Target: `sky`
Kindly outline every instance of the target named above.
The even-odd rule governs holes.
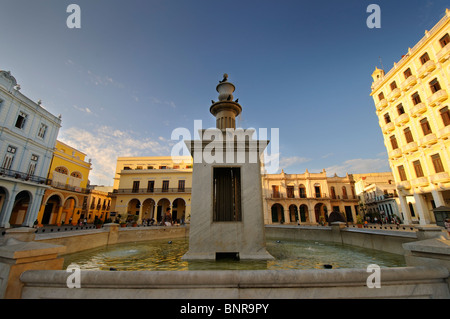
[[[212,100],[217,100],[216,87],[225,72],[236,87],[235,96],[244,110],[237,123],[243,128],[267,129],[271,139],[271,128],[279,129],[280,170],[293,174],[327,171],[327,176],[390,171],[386,149],[371,95],[372,73],[376,67],[388,70],[444,16],[449,0],[323,0],[311,1],[289,0],[230,0],[226,1],[206,0],[0,0],[0,70],[10,71],[21,86],[21,92],[35,101],[42,100],[42,106],[55,115],[63,115],[58,139],[85,153],[93,162],[89,178],[91,185],[112,185],[118,156],[170,156],[173,146],[180,140],[172,140],[172,132],[178,128],[186,128],[194,135],[194,120],[201,120],[203,128],[215,127],[215,118],[208,112]],[[366,21],[373,12],[366,12],[369,4],[377,4],[381,10],[381,28],[368,28]],[[71,3],[80,7],[80,28],[68,28],[67,19],[73,13],[66,10]]]

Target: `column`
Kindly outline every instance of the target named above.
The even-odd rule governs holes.
[[[10,228],[9,220],[14,206],[15,198],[18,192],[18,190],[13,189],[15,190],[10,191],[10,195],[8,199],[6,201],[6,206],[5,208],[2,216],[0,216],[0,227]]]
[[[290,224],[291,222],[291,217],[289,211],[289,207],[285,208],[287,207],[283,206],[284,222],[286,224]]]
[[[142,224],[142,217],[144,205],[144,204],[143,202],[140,206],[139,213],[139,217],[137,221],[138,224]]]
[[[312,209],[310,203],[308,203],[308,211],[310,222],[311,223],[318,223],[318,221],[316,219],[315,214],[315,210],[313,206]]]
[[[434,202],[436,207],[445,206],[445,202],[443,197],[442,192],[441,192],[437,189],[433,189],[431,193],[433,197]]]
[[[32,201],[29,206],[27,213],[26,213],[24,221],[22,225],[25,226],[32,227],[34,223],[34,222],[37,218],[38,212],[39,214],[40,204],[41,204],[44,191],[41,189],[37,189],[33,195],[32,200],[31,198]]]
[[[407,225],[412,223],[411,221],[411,217],[408,205],[406,200],[406,196],[402,195],[399,191],[399,199],[401,207],[403,214],[403,223]]]
[[[61,218],[63,209],[63,205],[60,205],[58,208],[57,216],[55,222],[57,224],[61,222]]]
[[[420,225],[425,225],[430,224],[430,220],[429,211],[427,206],[424,200],[422,195],[415,192],[414,191],[414,196],[416,204],[417,210],[418,208],[418,213],[420,217]]]

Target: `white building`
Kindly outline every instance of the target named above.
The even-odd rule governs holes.
[[[61,124],[61,119],[53,115],[40,106],[40,102],[36,103],[22,94],[15,78],[8,71],[0,71],[0,227],[8,228],[12,226],[32,226],[37,217],[44,192],[48,188],[46,180],[56,140]]]

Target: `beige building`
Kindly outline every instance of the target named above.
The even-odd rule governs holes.
[[[111,195],[112,200],[113,212],[122,219],[132,220],[134,216],[138,216],[138,223],[152,218],[156,221],[160,221],[167,207],[170,207],[173,219],[180,223],[190,218],[192,178],[192,157],[178,157],[175,161],[169,156],[165,157],[120,157],[117,161],[116,173],[114,179],[113,193]]]
[[[450,88],[449,80],[450,68],[450,10],[447,9],[446,14],[414,47],[409,49],[404,57],[386,74],[383,70],[376,68],[372,75],[373,79],[371,96],[374,100],[391,167],[397,187],[403,216],[405,223],[435,224],[436,220],[432,210],[437,207],[450,205],[450,116],[448,95]]]
[[[310,173],[306,170],[305,174],[285,174],[283,170],[280,174],[270,174],[264,175],[262,180],[263,188],[264,208],[265,224],[280,223],[313,224],[323,222],[327,222],[329,214],[334,211],[338,211],[344,214],[349,222],[356,222],[356,217],[358,214],[358,198],[355,192],[354,181],[352,175],[348,175],[344,177],[327,177],[325,170],[319,173]]]

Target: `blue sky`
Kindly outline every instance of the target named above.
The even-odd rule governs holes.
[[[216,86],[225,72],[236,86],[235,96],[243,107],[241,122],[242,128],[280,128],[280,166],[288,173],[318,172],[325,168],[328,175],[390,171],[386,151],[370,91],[372,71],[382,63],[387,71],[430,29],[443,17],[448,2],[441,0],[353,0],[283,1],[147,0],[118,1],[114,0],[0,0],[0,69],[11,71],[21,85],[23,93],[35,101],[41,99],[45,108],[63,119],[59,139],[85,152],[92,161],[91,184],[111,185],[117,156],[147,156],[170,155],[172,146],[171,133],[175,128],[184,127],[193,133],[195,120],[202,120],[205,129],[216,124],[209,112],[210,100],[217,99]],[[66,27],[67,7],[72,2],[81,7],[81,29],[70,29]],[[366,24],[367,8],[373,2],[381,7],[381,29],[369,29]]]

